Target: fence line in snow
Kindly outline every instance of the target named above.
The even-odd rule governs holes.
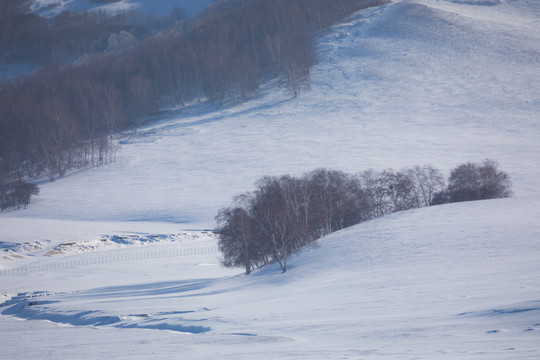
[[[56,262],[34,265],[29,265],[11,269],[0,270],[0,276],[6,276],[26,274],[42,271],[47,271],[61,269],[68,269],[88,265],[109,263],[125,261],[132,261],[152,259],[199,255],[218,253],[218,247],[203,247],[201,248],[192,248],[161,251],[154,251],[131,253],[109,254],[73,260]]]

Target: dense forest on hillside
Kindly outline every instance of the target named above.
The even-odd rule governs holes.
[[[163,21],[145,21],[130,13],[110,16],[104,13],[63,13],[49,21],[27,13],[12,0],[0,0],[2,19],[1,45],[4,52],[15,49],[11,56],[27,56],[34,51],[47,62],[57,57],[65,61],[86,53],[84,59],[71,64],[47,66],[27,77],[20,77],[0,85],[0,184],[24,183],[29,179],[45,175],[52,181],[70,169],[104,164],[115,160],[115,145],[111,136],[117,131],[138,125],[163,106],[182,105],[189,101],[208,99],[217,104],[242,101],[252,96],[263,79],[275,78],[295,97],[309,86],[310,69],[317,62],[314,44],[315,36],[335,22],[362,8],[379,4],[380,0],[280,0],[222,1],[189,22],[179,10]],[[41,52],[53,40],[56,50]],[[22,31],[20,23],[32,25]]]
[[[117,50],[121,46],[131,46],[144,39],[157,33],[187,19],[182,9],[177,8],[168,16],[159,18],[133,10],[119,12],[113,15],[103,10],[77,12],[65,11],[54,17],[48,18],[42,17],[31,12],[31,0],[0,0],[0,60],[11,62],[23,62],[41,65],[56,63],[64,64],[78,60],[82,57],[100,52]]]

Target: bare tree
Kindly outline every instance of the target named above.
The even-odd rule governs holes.
[[[38,107],[43,114],[40,123],[40,130],[39,138],[36,140],[40,146],[40,151],[44,158],[49,179],[53,181],[57,175],[63,176],[72,165],[73,161],[73,151],[77,144],[77,132],[74,120],[67,110],[67,106],[58,101],[51,99]]]
[[[362,171],[359,176],[368,201],[371,214],[370,218],[373,218],[385,215],[392,211],[392,205],[388,197],[387,185],[384,180],[380,172],[373,169]]]
[[[431,165],[425,165],[423,166],[413,166],[415,167],[403,171],[412,182],[414,195],[417,207],[430,206],[432,203],[434,194],[444,189],[445,185],[444,176],[440,170]]]
[[[280,52],[281,56],[278,65],[278,76],[281,84],[293,94],[294,98],[298,97],[301,91],[309,90],[310,86],[310,74],[312,66],[316,64],[316,57],[314,51],[314,40],[312,35],[306,32],[288,33],[286,39],[286,45]]]
[[[512,195],[510,176],[506,172],[499,170],[499,166],[497,162],[490,159],[485,159],[478,167],[478,174],[480,178],[480,197],[483,199],[506,198]]]
[[[101,95],[99,99],[98,116],[102,119],[104,126],[111,138],[115,131],[122,127],[125,117],[123,110],[123,104],[121,94],[117,88],[110,83],[106,83],[99,87],[102,89],[99,93]]]
[[[222,264],[227,267],[231,267],[244,266],[246,275],[250,274],[253,267],[253,263],[256,259],[257,254],[257,250],[255,246],[253,234],[253,220],[245,209],[241,207],[225,208],[220,210],[216,219],[218,223],[217,231],[219,234],[219,248],[223,255]]]
[[[278,262],[283,272],[287,272],[287,263],[288,259],[299,247],[297,235],[298,231],[293,210],[288,202],[283,188],[280,179],[276,177],[264,177],[257,182],[257,189],[254,193],[254,198],[252,202],[252,207],[255,220],[259,228],[259,232],[263,237],[264,241],[268,246],[274,260]]]
[[[414,196],[414,186],[412,181],[403,172],[395,171],[391,169],[387,169],[381,173],[381,178],[388,198],[391,205],[391,212],[401,211],[410,209],[416,207],[416,204]]]

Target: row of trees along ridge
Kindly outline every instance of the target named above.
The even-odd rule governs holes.
[[[511,186],[508,174],[498,169],[498,164],[490,159],[479,164],[469,163],[461,165],[452,170],[446,187],[442,171],[430,165],[420,166],[396,171],[389,169],[382,171],[368,170],[356,175],[323,169],[316,170],[298,178],[287,175],[278,177],[263,177],[256,184],[256,190],[235,197],[231,207],[221,209],[216,217],[219,236],[219,248],[222,254],[222,264],[227,267],[244,267],[247,275],[255,268],[274,262],[278,262],[283,272],[287,271],[287,259],[294,253],[322,236],[349,226],[394,212],[449,202],[501,198],[511,196]]]

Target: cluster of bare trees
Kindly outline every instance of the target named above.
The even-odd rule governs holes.
[[[19,209],[22,207],[26,207],[30,202],[31,196],[39,195],[39,187],[36,185],[25,181],[21,179],[13,180],[5,166],[0,163],[0,212],[10,208],[15,208]]]
[[[26,207],[30,202],[31,196],[39,195],[39,188],[37,185],[23,181],[12,181],[5,183],[0,178],[0,212],[10,208],[15,208],[19,209],[22,207]]]
[[[32,81],[13,83],[0,89],[0,165],[9,174],[11,179],[21,180],[46,175],[51,181],[65,174],[68,169],[89,166],[97,166],[113,161],[115,156],[115,144],[110,137],[113,132],[121,127],[125,119],[123,112],[121,97],[111,84],[92,81],[72,81],[74,77],[51,75],[45,71],[32,76]]]
[[[51,181],[72,168],[101,165],[114,161],[116,145],[111,138],[114,131],[122,129],[129,119],[137,118],[139,112],[143,116],[156,110],[156,106],[148,103],[150,97],[146,93],[150,80],[137,75],[133,64],[125,68],[117,52],[134,46],[139,41],[155,31],[170,25],[171,18],[157,19],[132,11],[111,15],[103,11],[89,12],[64,12],[50,20],[28,12],[30,1],[0,0],[0,57],[14,61],[30,61],[35,63],[68,62],[82,56],[101,52],[101,55],[93,55],[81,65],[47,66],[31,76],[17,78],[0,85],[0,175],[8,179],[10,184],[19,184],[25,179],[46,175]]]
[[[288,176],[274,177],[264,177],[256,183],[256,190],[236,197],[233,207],[221,209],[217,217],[217,230],[220,235],[219,246],[223,256],[223,265],[230,267],[241,266],[245,268],[248,275],[253,268],[265,265],[272,261],[277,261],[285,273],[287,269],[287,260],[290,255],[324,235],[361,222],[396,211],[429,205],[434,193],[444,188],[444,178],[439,170],[431,166],[417,167],[396,171],[390,169],[382,171],[368,170],[356,175],[351,175],[338,171],[319,169],[306,174],[300,178]]]
[[[506,197],[511,194],[508,174],[496,169],[495,161],[487,160],[481,165],[475,165],[476,176],[470,177],[461,175],[470,171],[471,164],[460,165],[451,172],[447,189],[442,171],[430,165],[418,166],[397,171],[390,169],[382,171],[368,170],[355,175],[323,169],[316,170],[298,178],[287,175],[279,177],[264,177],[257,182],[255,191],[235,196],[232,207],[221,209],[216,217],[219,240],[219,248],[222,253],[222,264],[227,267],[244,267],[247,275],[254,269],[276,261],[284,273],[287,269],[287,259],[294,253],[324,235],[358,223],[394,212],[437,204],[439,195],[447,192],[452,197],[475,188],[486,197],[467,198],[467,200]],[[453,197],[453,201],[463,201]]]
[[[214,6],[220,10],[208,11],[191,22],[185,31],[179,32],[172,31],[146,41],[134,52],[142,71],[155,82],[156,90],[162,99],[177,104],[204,96],[219,104],[228,101],[241,101],[247,99],[258,89],[261,79],[266,76],[278,78],[281,84],[295,96],[308,87],[310,70],[316,62],[314,43],[314,34],[359,9],[377,4],[374,0],[284,0],[253,0],[249,1],[224,1]]]

